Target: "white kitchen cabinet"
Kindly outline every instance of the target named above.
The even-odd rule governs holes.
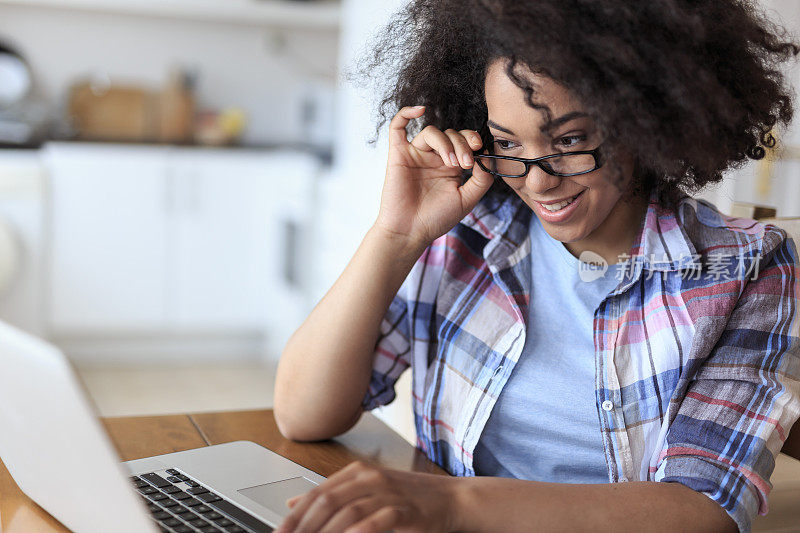
[[[229,330],[258,330],[266,333],[271,353],[277,352],[307,311],[304,275],[309,253],[304,236],[314,209],[313,186],[319,163],[313,156],[300,152],[272,152],[266,153],[239,151],[181,149],[170,153],[168,175],[173,201],[168,217],[172,257],[168,272],[169,314],[175,327],[180,329]]]
[[[173,190],[174,208],[170,211],[168,224],[174,244],[172,268],[168,270],[172,309],[170,313],[178,327],[188,328],[192,327],[242,329],[262,328],[266,325],[270,287],[276,281],[268,276],[271,249],[275,239],[275,228],[269,203],[270,167],[262,154],[221,153],[187,149],[171,154],[168,179]]]
[[[49,321],[54,330],[82,331],[149,329],[161,327],[166,321],[166,294],[167,240],[166,236],[167,216],[165,186],[167,149],[159,147],[144,147],[65,144],[47,146],[45,162],[48,169],[50,190]]]
[[[43,250],[43,217],[44,213],[43,198],[44,171],[38,152],[34,150],[5,150],[0,150],[0,227],[9,239],[5,241],[0,259],[0,320],[39,336],[44,333],[43,312]]]
[[[205,335],[264,335],[270,352],[277,351],[308,310],[303,283],[306,250],[304,236],[313,211],[313,184],[320,165],[317,158],[302,152],[56,143],[47,147],[47,164],[50,170],[51,194],[50,322],[55,337],[119,335],[168,335],[173,337]]]

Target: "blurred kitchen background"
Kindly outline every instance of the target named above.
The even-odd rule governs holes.
[[[371,35],[404,0],[0,0],[0,259],[0,319],[55,342],[70,356],[103,416],[270,407],[275,366],[284,342],[341,272],[377,212],[386,159],[386,136],[373,147],[366,144],[374,130],[374,91],[348,82],[345,73],[368,48]],[[779,217],[800,217],[800,137],[794,127],[779,139],[788,147],[782,155],[751,163],[702,195],[728,213],[745,213],[755,205],[773,209]],[[401,399],[378,412],[413,443],[407,373],[399,384]],[[790,29],[800,34],[800,1],[762,1]],[[797,70],[792,63],[790,77],[797,87]]]

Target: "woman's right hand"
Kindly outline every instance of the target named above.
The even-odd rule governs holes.
[[[440,130],[433,126],[426,126],[412,141],[408,142],[406,127],[410,120],[422,116],[425,106],[402,107],[390,122],[388,163],[379,212],[375,226],[393,236],[402,238],[409,246],[423,248],[451,229],[472,210],[493,183],[493,177],[475,164],[471,153],[483,146],[480,136],[475,130]],[[474,167],[472,177],[462,184],[462,169]]]

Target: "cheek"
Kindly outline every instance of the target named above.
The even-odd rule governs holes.
[[[585,224],[592,230],[601,225],[614,209],[617,204],[621,201],[621,194],[615,187],[610,186],[594,189],[589,189],[586,194],[588,200],[583,206]]]
[[[525,180],[519,179],[505,178],[501,178],[506,185],[508,185],[511,189],[515,191],[519,191],[520,189],[524,188]]]

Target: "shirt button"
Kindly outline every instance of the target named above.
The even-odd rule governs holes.
[[[606,411],[612,411],[614,407],[614,406],[613,402],[609,400],[605,400],[602,404],[602,409]]]

